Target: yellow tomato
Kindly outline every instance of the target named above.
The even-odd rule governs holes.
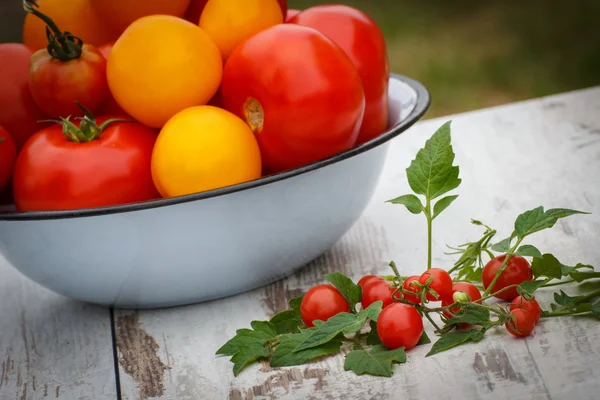
[[[217,91],[222,77],[223,65],[218,48],[209,36],[198,26],[178,17],[163,15],[154,15],[141,18],[130,25],[116,42],[109,55],[107,66],[107,76],[110,89],[116,101],[127,114],[150,127],[161,128],[175,113],[192,106],[206,104]]]
[[[220,49],[223,59],[227,59],[235,47],[243,40],[267,28],[283,22],[282,10],[277,0],[209,0],[202,11],[199,24],[213,39]]]
[[[169,197],[190,194],[236,184],[259,178],[261,174],[261,159],[259,147],[252,131],[239,117],[223,109],[214,106],[202,105],[188,108],[178,113],[169,120],[159,133],[152,155],[152,175],[155,186],[163,197]]]
[[[53,20],[62,31],[68,31],[82,39],[83,42],[94,46],[99,46],[118,39],[118,33],[105,25],[100,17],[92,7],[91,0],[37,0],[38,10],[52,18]],[[38,50],[44,48],[48,45],[48,40],[46,34],[46,23],[36,16],[27,13],[24,21],[23,32],[23,43],[33,50]]]

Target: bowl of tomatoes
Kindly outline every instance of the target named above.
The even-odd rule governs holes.
[[[261,14],[249,19],[240,14],[236,32],[228,32],[220,14],[230,1],[210,0],[200,10],[199,22],[182,15],[151,14],[116,23],[120,33],[106,46],[87,44],[74,34],[61,34],[57,23],[48,24],[50,44],[33,52],[34,44],[0,46],[0,60],[12,59],[15,78],[7,88],[0,87],[0,99],[27,95],[23,113],[0,113],[0,163],[0,181],[11,201],[0,208],[0,252],[18,271],[44,287],[70,298],[98,304],[128,308],[166,307],[207,301],[254,289],[289,275],[329,250],[356,222],[371,199],[381,174],[390,141],[418,121],[429,107],[429,91],[418,81],[389,71],[385,40],[376,23],[360,10],[345,6],[319,6],[298,12],[288,19],[281,0],[265,0]],[[71,74],[79,68],[86,68],[88,80],[75,79]],[[38,18],[42,10],[30,5],[27,18]],[[64,87],[62,92],[48,90],[51,84]],[[354,25],[355,36],[348,38],[348,25]],[[38,126],[28,120],[45,116]],[[30,123],[15,124],[15,117]]]

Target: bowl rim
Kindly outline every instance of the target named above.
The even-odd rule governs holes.
[[[431,100],[429,92],[422,83],[406,76],[395,73],[390,73],[390,80],[395,79],[410,86],[416,93],[416,103],[413,109],[403,120],[375,138],[352,148],[329,157],[300,167],[237,184],[201,192],[179,196],[111,206],[78,209],[74,210],[40,211],[20,212],[16,211],[0,213],[0,221],[18,220],[23,221],[79,218],[146,210],[171,206],[211,198],[259,187],[313,171],[363,153],[387,142],[405,131],[419,120],[429,108]]]

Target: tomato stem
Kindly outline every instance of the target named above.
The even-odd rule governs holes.
[[[542,287],[549,287],[562,285],[574,282],[576,281],[573,279],[568,279],[570,280],[556,282],[552,283],[548,283],[541,286]]]
[[[52,57],[63,61],[67,61],[79,58],[82,54],[83,40],[69,32],[62,32],[54,21],[35,7],[39,7],[35,0],[23,0],[23,7],[25,11],[41,19],[46,25],[46,34],[49,43],[47,47],[47,51]]]
[[[425,213],[427,220],[427,232],[428,248],[427,267],[428,271],[432,266],[432,224],[431,207],[431,203],[429,198],[427,198],[426,203]]]

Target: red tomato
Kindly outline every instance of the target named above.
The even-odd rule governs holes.
[[[349,304],[336,288],[331,285],[323,284],[311,288],[303,297],[300,308],[301,316],[307,327],[314,326],[313,321],[318,320],[325,322],[330,318],[342,312],[350,312]]]
[[[376,275],[366,275],[359,280],[357,284],[362,287],[363,291],[365,286],[372,281],[384,280],[382,278]]]
[[[396,349],[402,347],[408,350],[416,346],[423,332],[423,321],[419,313],[414,307],[401,303],[394,303],[383,309],[377,320],[377,334],[383,344],[390,349]]]
[[[414,275],[404,280],[403,285],[403,290],[411,292],[416,294],[421,290],[416,286],[415,286],[413,282],[419,282],[420,276]],[[404,294],[404,298],[408,301],[414,304],[420,304],[421,300],[418,296],[414,296],[409,294]]]
[[[511,316],[515,319],[511,319],[505,323],[505,327],[511,334],[517,337],[525,337],[530,335],[533,331],[535,327],[535,318],[530,312],[526,310],[521,308],[516,309],[511,311]]]
[[[372,280],[366,284],[363,288],[361,303],[363,309],[365,309],[373,303],[377,301],[381,300],[383,303],[382,307],[384,308],[389,305],[393,302],[392,295],[395,289],[390,287],[392,282],[381,279],[382,280]]]
[[[541,308],[538,302],[533,297],[529,300],[524,299],[522,296],[518,296],[510,303],[510,312],[520,308],[526,310],[532,314],[536,323],[540,320],[541,316]]]
[[[61,31],[51,19],[43,14],[37,9],[31,7],[30,12],[47,23],[47,29],[53,36],[47,48],[36,51],[31,58],[29,72],[29,88],[34,99],[43,112],[54,118],[73,116],[84,116],[76,101],[92,112],[96,110],[105,100],[109,94],[106,72],[106,60],[103,56],[95,47],[82,43],[81,39],[72,35],[68,35]]]
[[[365,113],[357,143],[358,144],[371,140],[385,131],[388,123],[388,90],[390,71],[385,38],[378,24],[364,12],[355,8],[344,5],[319,5],[307,9],[295,16],[289,22],[314,28],[326,35],[342,48],[352,61],[359,71],[364,89],[366,101]]]
[[[287,10],[287,14],[285,17],[285,22],[288,23],[289,23],[291,19],[301,12],[303,10],[293,9],[289,9]]]
[[[426,298],[430,301],[440,301],[443,299],[452,295],[452,279],[446,270],[438,268],[431,268],[425,272],[419,277],[419,282],[424,285],[429,278],[433,278],[432,283],[428,286],[438,294],[438,298],[434,297],[431,293],[427,293]]]
[[[531,281],[533,278],[533,273],[527,260],[521,256],[513,255],[509,260],[507,266],[498,279],[491,290],[491,294],[497,292],[508,286],[514,285],[518,285],[526,281]],[[487,263],[482,272],[482,282],[486,290],[491,284],[507,255],[500,255]],[[515,286],[502,292],[495,296],[500,299],[510,301],[519,295]]]
[[[128,115],[119,105],[116,101],[113,96],[110,90],[104,102],[100,105],[96,111],[96,115],[119,115],[126,116]],[[115,43],[113,42],[103,45],[98,48],[98,51],[104,56],[105,60],[108,60],[108,57]]]
[[[255,35],[238,46],[229,58],[224,70],[221,90],[225,108],[246,121],[256,135],[260,147],[264,165],[269,172],[277,172],[302,166],[351,148],[355,143],[364,112],[365,102],[362,86],[357,70],[341,49],[316,30],[293,24],[278,24]]]
[[[31,50],[24,45],[13,43],[1,43],[0,51],[0,124],[10,132],[17,148],[20,149],[31,135],[46,125],[38,122],[48,118],[36,104],[29,90],[29,65],[32,54]]]
[[[82,138],[80,143],[70,140],[63,132],[61,123],[43,129],[32,136],[17,157],[13,177],[13,189],[16,207],[21,211],[64,210],[117,205],[154,199],[160,197],[153,183],[151,173],[151,158],[153,148],[157,135],[153,130],[139,123],[125,122],[114,122],[106,127],[97,138],[87,141]],[[97,124],[101,124],[109,118],[98,118]],[[83,123],[79,121],[73,121],[78,127]]]
[[[12,174],[13,168],[17,153],[16,147],[11,135],[0,125],[0,191],[2,191],[10,180]]]
[[[442,299],[442,307],[446,307],[454,304],[457,300],[454,299],[454,293],[461,292],[467,295],[469,301],[473,302],[482,303],[479,300],[482,298],[481,293],[477,287],[471,283],[467,282],[457,282],[452,285],[452,294],[450,297],[446,297]],[[450,310],[453,315],[460,310],[460,307],[456,306]],[[451,314],[447,312],[444,312],[444,315],[449,318],[451,318]]]

